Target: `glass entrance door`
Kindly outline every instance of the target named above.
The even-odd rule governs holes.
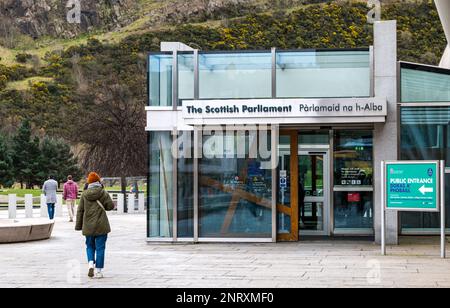
[[[329,144],[314,144],[306,145],[301,143],[298,131],[281,131],[278,148],[278,156],[279,160],[278,171],[277,204],[277,241],[297,241],[303,235],[330,235],[330,177],[329,154]]]
[[[329,200],[330,175],[329,170],[328,149],[321,151],[299,151],[298,160],[298,178],[299,222],[299,231],[300,235],[330,235],[329,220],[330,204]]]

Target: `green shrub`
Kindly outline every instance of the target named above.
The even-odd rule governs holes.
[[[28,62],[28,61],[32,59],[33,56],[30,54],[24,53],[21,53],[17,54],[15,58],[16,58],[16,61],[23,64]]]
[[[5,89],[7,84],[7,77],[4,75],[0,75],[0,91]]]

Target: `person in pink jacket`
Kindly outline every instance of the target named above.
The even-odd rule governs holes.
[[[68,179],[63,188],[63,198],[66,202],[67,207],[69,212],[70,222],[73,222],[75,214],[75,209],[76,201],[78,197],[78,185],[72,180],[72,176],[70,174],[67,179]]]

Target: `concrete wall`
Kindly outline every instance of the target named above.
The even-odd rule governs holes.
[[[384,160],[398,160],[397,94],[397,25],[396,21],[381,21],[374,24],[374,84],[375,96],[381,98],[386,98],[388,103],[388,114],[386,124],[375,124],[374,139],[375,188],[374,197],[375,231],[377,244],[381,242],[381,206],[382,202],[381,197],[381,162]],[[386,244],[398,244],[398,214],[394,212],[387,212],[387,219]]]
[[[445,68],[450,69],[450,45],[448,45],[445,51],[440,63],[440,67],[441,67]]]

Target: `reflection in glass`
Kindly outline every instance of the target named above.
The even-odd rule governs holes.
[[[336,131],[335,135],[334,156],[335,161],[334,166],[334,179],[335,186],[372,186],[373,180],[373,136],[371,131]]]
[[[277,97],[282,98],[303,98],[336,97],[366,97],[370,96],[370,56],[369,51],[300,51],[296,52],[277,52]]]
[[[401,86],[402,102],[450,102],[450,70],[445,70],[446,73],[430,72],[429,68],[421,67],[421,69],[401,68]]]
[[[373,192],[334,192],[334,206],[335,228],[338,229],[373,229]]]
[[[303,202],[303,204],[300,208],[300,216],[299,214],[300,219],[299,226],[300,230],[317,231],[324,231],[324,227],[323,202]]]
[[[150,106],[172,106],[172,79],[173,55],[151,55],[149,59],[149,76]]]
[[[178,105],[181,106],[182,100],[194,99],[194,56],[191,52],[190,54],[178,54],[178,79],[179,77],[178,86],[178,94],[179,100]]]
[[[249,149],[257,142],[261,142],[261,139],[252,134],[242,134],[235,132],[230,136],[229,131],[227,136],[203,136],[203,146],[204,156],[199,161],[200,176],[199,221],[199,237],[210,238],[220,237],[225,238],[271,238],[272,227],[272,177],[272,171],[263,163],[263,158],[250,158]],[[244,156],[238,155],[238,147],[245,145],[246,151]],[[266,141],[270,148],[270,133],[268,133]],[[220,142],[224,145],[216,147]]]
[[[300,189],[299,196],[302,195],[305,197],[324,197],[324,155],[299,155],[299,191]]]
[[[200,99],[240,99],[267,98],[271,98],[271,83],[272,77],[271,70],[272,64],[271,52],[267,53],[227,53],[209,54],[207,53],[199,55],[199,81]]]
[[[334,191],[334,229],[369,229],[373,230],[373,192],[361,191],[357,187],[366,188],[373,188],[373,135],[372,131],[347,131],[343,130],[335,132],[334,149],[334,186],[353,190],[351,191]]]
[[[307,230],[318,231],[323,230],[324,227],[323,202],[316,202],[315,198],[321,198],[320,201],[323,201],[324,193],[324,154],[309,154],[307,155],[299,155],[299,192],[298,196],[299,200],[299,226],[300,230]]]
[[[150,195],[149,218],[149,237],[158,238],[158,237],[169,238],[173,236],[173,186],[173,173],[172,144],[172,137],[170,132],[150,132],[150,181],[149,185]]]
[[[185,131],[179,137],[179,146],[178,150],[179,156],[178,161],[178,170],[177,174],[178,178],[178,195],[177,199],[178,207],[177,207],[178,237],[183,238],[193,238],[194,234],[193,219],[194,221],[194,179],[193,138],[193,132]]]
[[[450,107],[402,107],[401,112],[401,159],[406,160],[445,160],[448,167],[450,162]],[[440,224],[440,217],[438,213],[425,213],[403,212],[401,215],[401,221],[402,231],[432,231],[439,232]],[[447,213],[446,217],[447,225],[450,225],[450,184],[449,182],[450,178],[446,174],[446,203]]]
[[[299,135],[299,145],[300,147],[304,146],[313,145],[329,145],[329,136],[328,132],[304,132],[302,131]]]

